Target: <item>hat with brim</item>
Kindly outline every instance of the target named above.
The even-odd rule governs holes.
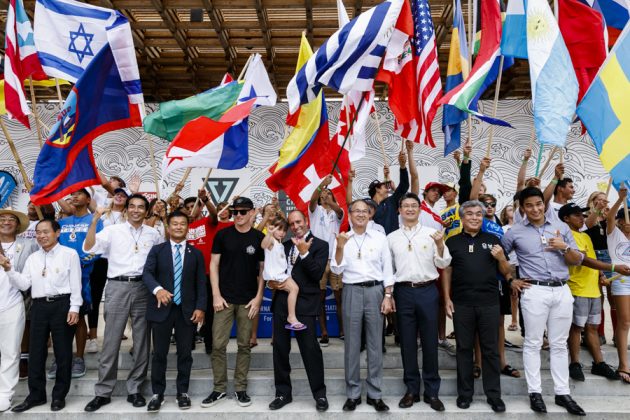
[[[450,189],[451,189],[451,187],[447,185],[435,182],[430,182],[425,186],[424,191],[425,194],[428,191],[433,188],[437,188],[440,192],[440,195],[442,195]]]
[[[576,214],[583,214],[589,211],[589,207],[583,208],[574,203],[569,203],[564,205],[559,209],[558,214],[558,218],[564,222],[564,218]]]
[[[24,213],[13,210],[9,207],[10,208],[0,209],[0,216],[5,214],[9,214],[14,216],[19,220],[19,225],[16,234],[22,233],[29,227],[30,223],[28,216]]]
[[[451,189],[458,193],[459,193],[459,184],[451,182],[447,182],[447,183],[442,184],[448,187],[448,189]]]
[[[235,199],[230,207],[230,210],[239,209],[246,209],[250,210],[254,208],[254,204],[253,204],[252,200],[247,197],[237,197],[239,198]]]

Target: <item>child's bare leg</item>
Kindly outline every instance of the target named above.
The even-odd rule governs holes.
[[[285,280],[286,288],[288,295],[287,303],[288,309],[288,315],[287,322],[290,324],[294,324],[299,322],[296,316],[296,304],[299,291],[299,287],[295,281],[290,277]]]

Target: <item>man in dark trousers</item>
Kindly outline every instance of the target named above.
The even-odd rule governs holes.
[[[189,409],[192,403],[187,395],[192,364],[192,342],[196,324],[203,321],[207,300],[206,279],[203,253],[185,242],[188,231],[188,217],[180,211],[175,211],[167,216],[167,227],[171,240],[155,246],[149,252],[143,273],[143,281],[151,294],[147,306],[147,320],[152,330],[154,352],[152,357],[151,380],[154,395],[147,406],[148,412],[157,412],[163,403],[166,384],[166,370],[171,334],[174,328],[177,348],[177,402],[180,409]]]
[[[305,215],[296,209],[289,214],[288,221],[293,238],[284,244],[288,263],[288,270],[299,287],[299,293],[296,306],[296,314],[302,323],[308,327],[304,330],[294,332],[313,395],[316,402],[316,409],[321,412],[326,411],[329,406],[326,396],[326,387],[324,381],[324,371],[323,358],[316,334],[316,317],[319,313],[320,299],[319,282],[325,270],[328,259],[328,243],[311,235]],[[272,302],[274,343],[273,350],[274,374],[276,397],[269,405],[270,410],[278,410],[292,401],[292,391],[290,379],[291,368],[289,358],[291,346],[291,332],[285,328],[287,313],[287,293],[283,288],[285,283],[281,283],[276,292]]]

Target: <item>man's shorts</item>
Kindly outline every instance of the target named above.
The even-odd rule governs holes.
[[[329,260],[326,267],[325,271],[320,281],[320,290],[326,290],[327,283],[329,283],[333,291],[341,290],[343,288],[342,279],[342,275],[339,275],[332,272],[330,268],[330,260]]]
[[[602,307],[600,298],[591,298],[576,296],[574,296],[573,311],[573,324],[579,327],[584,327],[586,323],[593,325],[599,325],[601,320],[601,313]]]

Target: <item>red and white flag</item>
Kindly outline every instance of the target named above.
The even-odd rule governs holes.
[[[28,116],[31,112],[26,101],[23,85],[24,80],[32,76],[34,80],[43,80],[47,78],[40,64],[34,42],[33,31],[30,21],[25,11],[22,0],[10,0],[7,15],[5,34],[5,44],[4,91],[6,110],[10,118],[16,119],[29,129],[30,127]]]
[[[413,0],[411,6],[409,0],[405,0],[383,62],[383,67],[376,79],[389,84],[389,105],[395,117],[395,130],[404,138],[435,147],[431,132],[431,125],[438,108],[438,101],[442,95],[442,90],[434,29],[429,6],[427,0]]]

